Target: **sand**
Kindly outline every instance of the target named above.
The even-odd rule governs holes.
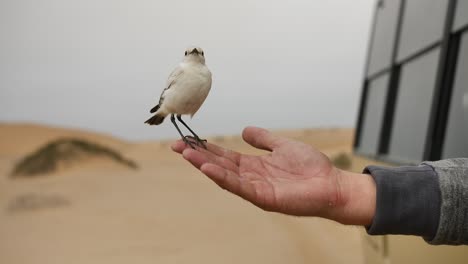
[[[0,129],[0,263],[18,264],[37,263],[110,263],[114,264],[123,263],[362,263],[361,228],[341,225],[331,221],[307,217],[300,218],[265,212],[219,188],[169,148],[169,142],[126,142],[109,136],[74,130],[25,124],[1,124]],[[15,162],[27,153],[53,139],[64,136],[85,138],[114,148],[138,163],[140,168],[135,171],[105,159],[96,158],[42,177],[13,179],[8,176]],[[297,131],[280,131],[276,133],[306,142],[331,155],[343,152],[350,152],[353,133],[351,129],[309,129]],[[261,153],[247,146],[238,136],[221,136],[210,139],[223,146],[250,153]]]

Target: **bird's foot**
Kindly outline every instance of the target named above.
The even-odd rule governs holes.
[[[186,145],[190,146],[192,149],[196,149],[195,146],[195,145],[199,145],[198,144],[197,142],[193,142],[191,139],[187,138],[189,136],[186,136],[182,138],[182,139]]]
[[[205,149],[207,149],[205,142],[206,144],[207,140],[205,139],[201,139],[198,137],[190,136],[188,135],[184,137],[185,140],[192,141],[190,142],[194,143],[198,146],[200,146],[204,148]],[[192,142],[193,140],[195,142]]]

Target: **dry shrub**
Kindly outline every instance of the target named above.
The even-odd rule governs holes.
[[[124,157],[117,151],[107,147],[81,139],[69,138],[58,139],[44,145],[37,150],[21,159],[14,168],[11,174],[13,176],[33,176],[53,172],[61,165],[73,163],[88,157],[105,157],[133,169],[137,169],[137,165],[135,162]]]
[[[346,153],[341,153],[336,156],[332,158],[332,163],[337,167],[340,169],[346,170],[350,168],[351,168],[352,162],[350,155]]]

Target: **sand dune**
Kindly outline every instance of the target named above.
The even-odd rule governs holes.
[[[153,142],[135,143],[122,141],[111,137],[81,131],[30,125],[2,124],[0,128],[0,263],[230,263],[362,263],[362,257],[359,228],[342,226],[330,221],[314,218],[300,218],[265,212],[217,187],[169,149],[169,142]],[[12,179],[7,176],[14,163],[22,156],[50,140],[64,136],[80,137],[113,147],[138,163],[139,170],[128,170],[99,159],[93,160],[77,168],[46,176],[28,179]],[[348,129],[328,129],[324,130],[281,131],[277,133],[309,143],[330,154],[350,151],[353,130]],[[251,153],[259,153],[246,145],[238,136],[221,136],[208,139],[227,147]]]
[[[96,142],[116,148],[124,148],[128,146],[128,143],[122,140],[117,139],[112,136],[89,132],[83,130],[44,126],[35,124],[10,124],[0,123],[0,133],[1,137],[0,142],[0,156],[11,156],[22,155],[35,149],[51,140],[66,137],[73,137],[91,140]]]

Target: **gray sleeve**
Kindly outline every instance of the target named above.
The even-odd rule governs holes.
[[[411,166],[391,168],[379,166],[368,166],[364,171],[372,176],[376,183],[377,190],[376,211],[372,224],[366,228],[368,233],[372,235],[399,234],[422,236],[429,243],[435,245],[445,244],[450,245],[468,245],[468,158],[457,158],[431,162],[424,162],[419,166]]]
[[[440,217],[437,231],[434,237],[427,241],[432,244],[436,245],[441,244],[459,245],[463,244],[468,245],[468,158],[459,158],[430,162],[422,163],[428,165],[438,174],[441,196]]]
[[[420,236],[426,239],[432,239],[436,233],[438,227],[439,221],[441,198],[437,175],[431,167],[427,165],[419,166],[407,166],[394,168],[378,166],[368,166],[364,172],[370,174],[376,182],[376,211],[372,222],[370,226],[366,227],[368,234],[373,235],[399,234]]]

